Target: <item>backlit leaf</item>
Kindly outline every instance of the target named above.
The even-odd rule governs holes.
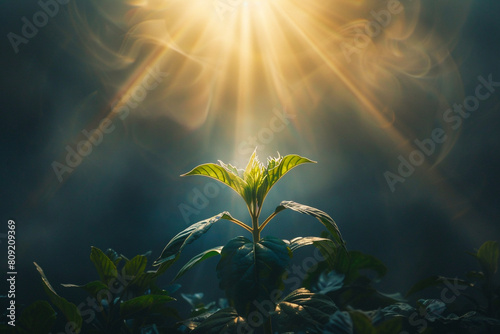
[[[225,184],[241,195],[243,194],[246,184],[242,178],[236,173],[237,169],[224,164],[222,166],[212,163],[208,163],[197,166],[189,172],[180,176],[200,175],[209,177],[221,182]]]
[[[328,322],[331,314],[335,313],[338,309],[334,302],[328,297],[324,295],[312,293],[306,289],[301,288],[294,291],[278,303],[274,317],[279,325],[282,331],[309,331],[322,333],[325,326]]]
[[[108,295],[101,292],[103,292],[109,290],[107,285],[106,285],[101,281],[94,281],[84,285],[66,284],[62,284],[63,287],[72,288],[80,288],[84,290],[92,296],[94,297],[99,296],[97,295],[101,293],[104,296]]]
[[[186,245],[191,243],[200,237],[210,229],[213,224],[222,219],[228,220],[232,219],[231,215],[227,212],[224,212],[205,220],[195,223],[179,233],[171,239],[162,252],[159,258],[155,261],[153,265],[159,265],[165,262],[176,259],[180,253]]]
[[[98,248],[94,247],[91,247],[91,253],[90,258],[94,265],[102,282],[107,285],[109,285],[109,282],[117,277],[118,273],[115,265],[111,259]]]
[[[498,242],[494,241],[487,241],[480,247],[475,256],[479,261],[484,272],[491,276],[497,272],[498,268],[499,255],[500,251]]]
[[[219,246],[205,251],[199,254],[194,257],[183,266],[179,271],[174,279],[175,280],[177,279],[186,273],[186,272],[199,263],[207,259],[217,255],[220,255],[222,250],[223,246]]]
[[[120,315],[124,318],[129,318],[136,314],[144,312],[154,313],[158,307],[158,309],[166,303],[170,301],[174,301],[175,299],[169,296],[163,295],[155,295],[151,294],[137,297],[124,302],[120,304]]]
[[[137,255],[126,263],[122,269],[124,274],[128,277],[134,277],[139,275],[143,273],[145,269],[147,264],[147,260],[146,256],[141,255]]]
[[[367,270],[365,269],[373,270],[377,274],[377,278],[383,277],[387,272],[387,267],[378,259],[373,256],[357,251],[348,251],[349,257],[349,269],[347,274],[346,281],[350,283],[357,279],[360,275],[360,270]]]
[[[245,201],[252,215],[258,215],[262,207],[266,195],[277,181],[290,170],[299,165],[305,163],[315,163],[315,161],[293,154],[283,157],[269,158],[267,166],[263,165],[256,156],[255,150],[250,158],[246,168],[243,170],[219,161],[220,165],[209,163],[200,165],[182,176],[199,175],[210,177],[227,185],[239,194]]]
[[[218,311],[211,315],[191,332],[193,334],[208,334],[241,333],[251,333],[251,327],[247,324],[245,319],[239,315],[234,309],[230,308],[226,308]]]
[[[279,206],[275,209],[275,213],[278,213],[286,209],[290,209],[294,211],[312,216],[318,219],[328,230],[331,233],[335,240],[340,246],[345,247],[345,242],[342,237],[339,229],[335,222],[329,215],[322,211],[312,207],[301,204],[291,201],[282,201]]]
[[[298,237],[293,239],[289,242],[289,246],[292,252],[302,247],[310,245],[313,245],[321,249],[329,247],[331,248],[335,248],[335,243],[331,240],[326,238],[314,237]]]
[[[284,157],[280,157],[268,160],[268,166],[265,172],[265,178],[264,183],[262,187],[262,191],[265,196],[279,179],[292,169],[297,166],[304,163],[316,163],[316,162],[304,157],[298,155],[292,154]]]
[[[44,289],[48,296],[50,300],[65,316],[68,321],[68,325],[73,328],[73,332],[79,333],[82,326],[83,320],[77,307],[75,304],[69,302],[64,298],[59,296],[55,291],[48,280],[43,271],[41,267],[36,263],[34,263],[38,272],[41,276],[43,284]]]

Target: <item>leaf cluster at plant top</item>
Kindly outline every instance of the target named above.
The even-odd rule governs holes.
[[[227,185],[239,194],[244,200],[249,210],[251,216],[258,216],[262,208],[266,196],[270,190],[278,180],[294,167],[304,163],[315,163],[314,161],[297,155],[288,155],[284,157],[269,158],[267,166],[264,166],[258,159],[254,151],[245,169],[239,169],[229,164],[219,161],[220,165],[209,163],[198,166],[182,176],[195,175],[201,175],[213,178]]]
[[[242,196],[248,208],[252,224],[248,225],[224,212],[194,224],[172,237],[154,264],[157,269],[146,271],[149,254],[139,255],[130,260],[112,250],[104,252],[92,246],[90,257],[100,279],[83,285],[64,284],[65,287],[84,290],[93,302],[93,307],[73,304],[57,294],[40,267],[35,264],[41,276],[43,285],[51,303],[64,315],[63,323],[56,323],[56,313],[50,304],[44,301],[38,301],[24,309],[15,328],[0,323],[1,332],[46,334],[53,326],[68,327],[75,333],[190,333],[197,334],[266,333],[382,334],[419,333],[492,333],[500,330],[500,287],[494,279],[498,269],[499,247],[497,242],[490,241],[483,244],[474,255],[482,270],[469,272],[466,279],[454,279],[436,276],[420,281],[411,288],[407,296],[429,287],[441,287],[437,299],[419,299],[412,307],[401,294],[387,294],[376,290],[376,284],[387,272],[386,266],[376,258],[358,251],[348,251],[336,223],[329,215],[320,210],[290,201],[282,201],[271,215],[259,224],[259,217],[265,197],[274,184],[292,168],[312,160],[295,155],[269,159],[267,166],[261,164],[254,153],[244,171],[223,163],[201,165],[184,175],[202,175],[216,179],[230,187]],[[223,220],[233,222],[252,234],[252,240],[242,236],[231,239],[224,245],[205,250],[188,261],[178,272],[175,279],[185,274],[196,265],[209,258],[220,256],[216,271],[220,287],[225,293],[227,299],[204,304],[202,293],[180,295],[191,304],[192,312],[187,318],[181,317],[173,306],[178,302],[172,297],[179,285],[171,285],[163,289],[159,287],[158,280],[179,258],[184,247],[201,237],[216,223]],[[269,236],[261,238],[260,231],[285,208],[314,217],[328,229],[319,237],[313,236],[284,240]],[[298,288],[285,294],[284,282],[295,251],[309,245],[317,247],[323,259],[308,270],[307,275]],[[443,299],[443,290],[448,288],[454,292],[453,298]]]

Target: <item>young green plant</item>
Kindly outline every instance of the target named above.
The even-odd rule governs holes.
[[[179,272],[175,278],[178,278],[195,265],[213,256],[220,255],[221,258],[217,266],[217,274],[220,281],[220,287],[224,289],[231,305],[239,315],[246,316],[253,310],[255,301],[268,299],[271,291],[283,289],[282,279],[294,251],[302,246],[311,245],[318,247],[345,247],[345,243],[335,222],[328,214],[315,208],[290,201],[282,201],[272,214],[259,224],[259,218],[266,196],[277,181],[297,165],[315,162],[295,154],[273,158],[269,158],[266,166],[261,163],[254,152],[244,170],[219,161],[219,164],[209,163],[200,165],[182,176],[199,175],[209,177],[221,182],[228,186],[241,196],[246,203],[251,220],[251,226],[233,217],[226,211],[190,226],[172,238],[154,264],[161,267],[165,263],[176,261],[185,246],[199,238],[210,229],[213,224],[221,220],[227,220],[243,228],[252,235],[252,240],[242,237],[236,237],[223,246],[212,248],[192,258]],[[261,232],[276,215],[286,209],[315,217],[331,232],[332,238],[300,237],[289,241],[271,237],[261,238]]]

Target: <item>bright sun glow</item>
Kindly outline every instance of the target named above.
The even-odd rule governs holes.
[[[147,99],[141,102],[141,115],[166,116],[185,127],[195,130],[210,121],[209,116],[221,117],[231,115],[234,143],[240,143],[248,133],[260,130],[260,121],[266,118],[277,105],[291,115],[315,113],[319,102],[333,111],[355,110],[378,126],[384,127],[395,142],[405,142],[405,136],[392,126],[404,83],[410,83],[423,92],[441,94],[440,87],[423,86],[419,79],[431,82],[442,73],[456,73],[449,55],[459,23],[444,36],[437,34],[434,28],[420,24],[420,1],[330,0],[124,0],[119,7],[116,0],[94,0],[93,4],[105,20],[102,25],[91,23],[81,8],[73,7],[76,25],[81,32],[81,37],[98,66],[105,69],[103,80],[117,90],[109,117],[123,116],[121,111],[155,67],[169,74],[157,89],[147,92]],[[307,136],[306,123],[294,118],[295,127],[303,136]],[[105,72],[118,70],[127,75],[126,79],[118,80]],[[120,45],[116,43],[117,36],[122,37]]]
[[[142,61],[143,66],[137,66],[137,73],[131,77],[139,81],[145,68],[153,63],[160,63],[169,69],[171,81],[182,85],[172,84],[164,94],[172,110],[183,109],[183,113],[172,111],[171,117],[188,127],[197,127],[203,123],[210,111],[236,112],[241,116],[239,124],[247,123],[246,119],[258,106],[257,101],[268,100],[275,104],[280,104],[293,112],[293,108],[319,99],[323,89],[318,89],[318,84],[349,91],[368,112],[378,117],[377,107],[361,92],[362,88],[355,81],[358,73],[346,68],[345,52],[340,47],[344,39],[353,39],[349,35],[361,6],[360,2],[342,0],[325,2],[315,1],[308,2],[289,0],[217,0],[213,1],[194,0],[190,1],[142,1],[135,3],[136,8],[127,12],[127,20],[120,23],[129,27],[127,38],[119,53],[125,61],[138,58],[145,44],[153,43],[157,49]],[[408,33],[397,22],[406,18],[404,14],[392,18],[394,24],[384,33],[391,38],[402,37]],[[190,89],[196,91],[196,97],[189,103],[184,102],[184,108],[175,103]],[[135,89],[133,84],[124,86],[129,90]],[[368,52],[372,45],[366,47]]]

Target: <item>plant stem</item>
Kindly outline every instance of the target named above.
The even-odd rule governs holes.
[[[256,216],[252,215],[252,230],[253,240],[254,244],[258,242],[260,239],[260,232],[258,220],[258,216]]]
[[[233,218],[233,219],[229,220],[232,222],[242,227],[251,233],[253,233],[253,230],[248,226],[244,223],[238,220]]]
[[[259,228],[260,232],[261,231],[265,228],[264,227],[278,214],[275,212],[271,214],[262,224]]]
[[[266,321],[265,320],[264,327],[264,334],[273,334],[271,318],[270,315]]]

